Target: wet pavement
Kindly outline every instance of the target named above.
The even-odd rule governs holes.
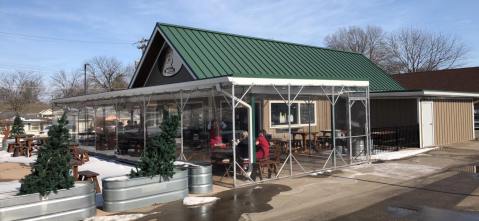
[[[408,220],[415,221],[451,221],[455,220],[466,221],[479,221],[478,213],[474,212],[462,211],[458,211],[428,207],[399,207],[391,206],[386,209],[393,216],[392,220],[399,221],[399,220],[410,221]]]
[[[152,210],[145,216],[137,220],[157,220],[180,221],[193,221],[220,220],[227,221],[232,220],[249,219],[246,217],[241,217],[243,214],[256,213],[269,211],[274,208],[269,204],[273,197],[283,192],[292,190],[289,186],[274,184],[263,184],[259,185],[247,187],[226,191],[214,195],[212,195],[221,199],[213,203],[198,206],[188,207],[183,205],[182,201],[178,201],[164,205]]]
[[[334,171],[306,176],[276,180],[273,184],[264,184],[231,190],[212,195],[221,199],[213,203],[195,207],[186,207],[179,201],[137,210],[128,214],[135,213],[146,215],[138,220],[270,220],[274,221],[285,220],[435,220],[461,220],[470,221],[479,219],[479,142],[471,142],[442,148],[405,159],[392,161],[384,161],[373,164],[353,166]]]

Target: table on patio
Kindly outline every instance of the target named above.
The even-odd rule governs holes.
[[[320,132],[314,131],[309,131],[311,132],[305,131],[294,131],[296,132],[291,132],[292,136],[293,143],[295,143],[297,142],[296,137],[297,135],[301,135],[302,139],[302,142],[300,146],[303,151],[306,151],[307,145],[306,146],[307,142],[306,143],[307,137],[310,144],[314,139],[319,133]],[[312,136],[309,136],[310,135]]]

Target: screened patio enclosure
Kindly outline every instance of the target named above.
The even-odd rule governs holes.
[[[112,156],[120,160],[133,162],[139,159],[144,148],[148,146],[148,140],[160,132],[160,127],[163,117],[167,114],[177,114],[180,118],[180,126],[177,137],[177,160],[195,163],[212,163],[214,167],[214,180],[216,184],[222,184],[235,187],[256,182],[246,175],[254,169],[252,163],[262,162],[256,158],[256,138],[262,128],[266,131],[266,136],[270,144],[269,158],[276,167],[276,171],[271,167],[269,172],[262,175],[263,180],[294,176],[310,172],[331,169],[370,161],[369,81],[246,78],[240,77],[220,77],[209,79],[130,89],[54,100],[55,108],[66,110],[72,129],[72,139],[85,149],[91,152]]]

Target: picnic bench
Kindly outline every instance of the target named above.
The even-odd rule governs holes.
[[[90,180],[95,183],[96,188],[96,192],[98,193],[102,192],[101,191],[98,180],[97,178],[99,174],[95,172],[89,170],[85,170],[83,171],[79,171],[78,174],[78,180],[81,181]]]

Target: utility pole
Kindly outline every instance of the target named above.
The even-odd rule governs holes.
[[[88,109],[86,105],[85,108],[85,115],[84,122],[85,120],[84,127],[84,131],[86,136],[84,136],[84,141],[85,143],[88,138],[88,129],[87,131],[88,123]],[[87,95],[87,86],[88,88],[87,79],[87,66],[91,66],[90,65],[89,63],[85,63],[84,66],[84,95]]]
[[[89,63],[85,63],[84,66],[84,95],[88,94],[87,93],[87,66],[91,66],[90,65]]]
[[[141,38],[140,40],[135,43],[137,48],[143,52],[141,53],[144,53],[148,44],[149,40],[145,38]]]

